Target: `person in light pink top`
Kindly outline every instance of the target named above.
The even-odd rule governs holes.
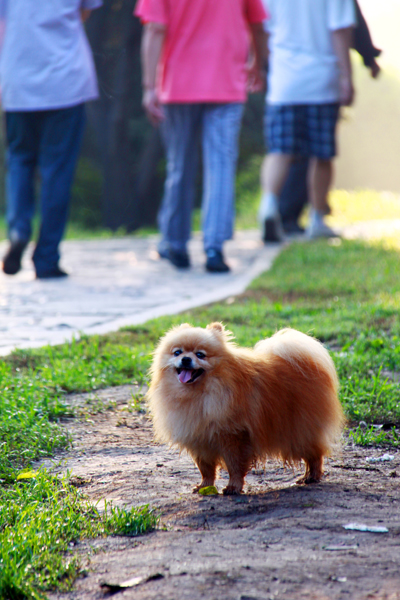
[[[260,0],[139,0],[135,12],[145,25],[142,44],[143,86],[143,105],[153,125],[160,124],[167,152],[167,177],[164,197],[159,216],[159,223],[162,237],[159,247],[160,256],[169,259],[177,268],[187,268],[190,264],[187,252],[187,243],[190,236],[197,158],[197,137],[201,133],[203,154],[203,228],[207,270],[220,272],[230,270],[222,255],[223,242],[232,237],[234,217],[234,186],[240,125],[247,89],[261,87],[265,46],[265,41],[262,22],[268,17]],[[249,64],[249,52],[252,45],[253,62]]]

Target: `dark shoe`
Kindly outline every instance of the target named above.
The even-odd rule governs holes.
[[[206,263],[206,270],[210,272],[216,272],[221,273],[230,271],[230,267],[224,262],[223,253],[219,250],[214,249],[210,249],[206,251],[207,260]]]
[[[264,220],[263,227],[263,242],[278,242],[282,241],[283,236],[281,223],[280,222],[279,217],[275,218],[276,217],[269,217]]]
[[[174,250],[170,248],[163,248],[158,250],[159,256],[168,260],[178,269],[185,269],[190,267],[190,262],[189,257],[186,251],[180,251]]]
[[[305,229],[300,226],[297,222],[293,220],[294,221],[282,221],[282,227],[285,234],[303,234],[305,233]]]
[[[23,253],[27,245],[27,241],[15,241],[11,243],[9,249],[3,260],[3,272],[9,275],[13,275],[17,273],[21,268],[21,262]]]
[[[41,273],[36,273],[36,279],[46,279],[59,278],[63,278],[68,276],[68,274],[57,266],[57,267],[49,271]]]

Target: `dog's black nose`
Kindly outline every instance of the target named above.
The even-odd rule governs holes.
[[[186,368],[190,368],[192,365],[192,360],[190,357],[186,357],[186,356],[181,359],[181,363],[182,367]]]

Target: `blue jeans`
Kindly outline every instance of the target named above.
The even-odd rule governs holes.
[[[7,159],[7,220],[10,240],[26,242],[30,239],[32,231],[31,224],[35,209],[35,174],[38,169],[41,184],[40,203],[41,223],[39,237],[33,256],[33,260],[37,275],[44,275],[51,272],[57,267],[59,259],[58,247],[63,235],[67,221],[70,193],[85,123],[85,106],[81,104],[70,108],[40,111],[18,112],[6,111]]]
[[[234,193],[239,134],[244,105],[240,103],[208,104],[164,104],[165,120],[162,125],[162,131],[167,157],[167,176],[163,201],[159,215],[159,225],[162,236],[161,246],[167,245],[176,250],[184,251],[191,234],[191,218],[194,202],[195,180],[198,164],[197,149],[198,135],[201,131],[203,158],[203,191],[202,206],[204,246],[206,250],[211,248],[222,249],[223,241],[232,238],[235,212],[234,207]]]

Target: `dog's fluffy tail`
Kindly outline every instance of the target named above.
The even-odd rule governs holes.
[[[290,328],[284,328],[270,338],[258,342],[255,347],[255,352],[268,356],[273,355],[278,356],[288,362],[297,370],[302,372],[304,368],[304,364],[311,360],[314,364],[317,370],[321,370],[330,376],[336,392],[338,389],[338,381],[335,367],[329,353],[319,341],[312,337]]]
[[[288,407],[285,419],[291,424],[284,439],[291,437],[291,446],[281,450],[282,457],[290,462],[291,458],[307,458],[307,453],[322,456],[328,454],[339,437],[344,423],[344,416],[338,397],[338,380],[334,364],[327,350],[319,341],[296,330],[284,329],[268,339],[258,343],[255,348],[256,353],[264,356],[275,375],[279,379],[280,401]],[[290,366],[289,371],[284,365]],[[298,377],[293,376],[297,371]]]

